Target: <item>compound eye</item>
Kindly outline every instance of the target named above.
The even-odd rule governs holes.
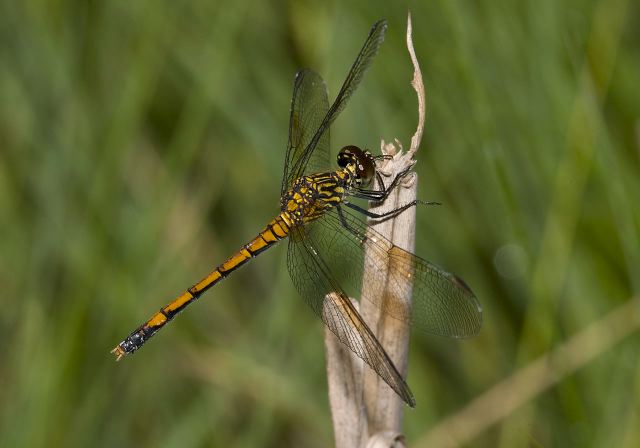
[[[375,175],[375,163],[373,159],[369,157],[367,157],[363,154],[358,160],[357,169],[357,175],[361,182],[361,187],[366,187],[370,185]]]

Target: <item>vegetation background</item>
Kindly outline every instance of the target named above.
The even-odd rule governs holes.
[[[405,415],[408,444],[427,447],[431,431],[497,385],[508,385],[518,372],[587,328],[593,328],[587,347],[598,350],[581,364],[571,364],[586,346],[571,346],[550,364],[551,380],[526,395],[537,376],[495,395],[490,407],[466,419],[469,447],[553,446],[640,446],[640,338],[633,312],[624,312],[620,325],[597,326],[610,311],[621,309],[640,292],[640,4],[627,0],[442,0],[410,2],[179,1],[74,1],[28,0],[1,4],[0,8],[0,447],[52,447],[331,446],[333,439],[328,410],[321,324],[296,295],[284,265],[285,244],[265,254],[211,292],[136,355],[116,364],[108,351],[144,319],[254,236],[277,211],[293,75],[306,65],[324,74],[333,98],[372,23],[382,16],[390,20],[386,42],[355,97],[332,129],[333,145],[357,144],[378,151],[380,138],[400,138],[407,146],[416,122],[416,99],[409,82],[413,73],[404,42],[407,7],[413,11],[415,44],[427,87],[428,117],[417,169],[422,199],[442,201],[443,207],[419,209],[416,253],[459,274],[473,287],[484,307],[485,325],[479,337],[462,342],[414,335],[411,346],[409,380],[419,406]],[[495,421],[482,420],[502,409]]]

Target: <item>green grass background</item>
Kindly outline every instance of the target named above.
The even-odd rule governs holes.
[[[379,139],[400,138],[407,146],[417,118],[415,96],[409,85],[412,72],[404,41],[407,6],[413,11],[414,39],[426,83],[428,115],[418,166],[421,198],[443,202],[443,207],[419,209],[416,253],[459,274],[472,286],[484,307],[485,325],[479,337],[463,342],[414,335],[411,346],[409,380],[419,406],[406,414],[405,433],[410,444],[480,394],[640,292],[640,5],[628,0],[449,0],[410,2],[178,1],[102,1],[27,0],[0,4],[0,447],[70,447],[331,446],[333,439],[327,400],[321,324],[296,294],[286,272],[284,244],[267,253],[217,287],[134,356],[116,364],[108,351],[138,324],[255,235],[277,211],[293,74],[302,66],[313,67],[326,78],[332,99],[373,22],[382,16],[390,20],[386,42],[357,93],[332,130],[333,145],[357,144],[378,151]],[[476,437],[471,446],[640,446],[639,334],[633,334]]]

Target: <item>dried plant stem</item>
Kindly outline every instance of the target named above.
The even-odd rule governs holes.
[[[404,439],[401,432],[404,403],[383,380],[345,347],[326,329],[325,336],[329,390],[329,395],[337,447],[404,447]],[[388,354],[400,373],[406,376],[409,341],[409,328],[406,324],[383,313],[381,308],[368,301],[363,301],[359,307],[359,311]],[[382,152],[394,157],[381,165],[380,172],[385,179],[393,179],[397,174],[414,164],[413,157],[420,144],[424,127],[425,109],[425,97],[422,77],[414,50],[411,35],[411,18],[409,14],[407,29],[407,44],[414,67],[414,76],[412,84],[418,96],[419,116],[417,129],[411,141],[411,147],[403,154],[401,142],[389,143],[381,142]],[[411,208],[392,219],[370,224],[380,233],[396,245],[413,253],[415,242],[415,209]],[[386,280],[389,271],[396,268],[391,264],[387,264],[387,271],[382,273],[378,267],[365,264],[364,273],[363,293],[373,296],[373,291],[384,294],[380,301],[393,300],[396,305],[402,303],[410,310],[411,302],[411,288],[405,288],[403,293],[409,296],[401,297],[397,291],[390,290]],[[417,185],[417,176],[413,173],[404,179],[400,186],[381,204],[376,204],[370,211],[380,213],[397,208],[416,199]]]

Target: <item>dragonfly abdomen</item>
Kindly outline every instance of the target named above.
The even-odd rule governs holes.
[[[197,283],[182,293],[175,299],[157,312],[142,325],[133,332],[112,350],[118,359],[137,350],[158,331],[179,313],[196,300],[206,291],[224,279],[237,269],[282,239],[288,236],[290,229],[290,220],[287,213],[283,212],[274,219],[250,242],[246,244],[238,251]]]

